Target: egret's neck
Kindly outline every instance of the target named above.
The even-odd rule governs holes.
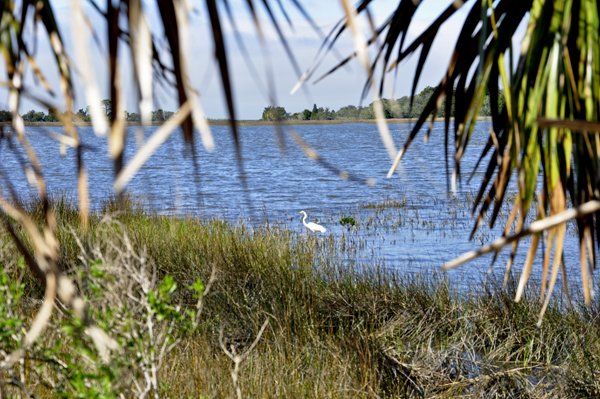
[[[305,221],[307,217],[307,215],[308,214],[304,213],[303,219],[303,223],[306,227],[306,222]]]

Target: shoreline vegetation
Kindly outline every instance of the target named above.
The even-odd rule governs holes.
[[[284,107],[272,106],[265,107],[261,119],[257,120],[238,120],[237,124],[241,126],[248,126],[282,124],[286,125],[301,124],[377,123],[373,103],[366,106],[358,106],[350,105],[343,107],[336,111],[314,105],[312,111],[308,110],[291,114],[287,112]],[[416,123],[426,104],[435,90],[431,87],[427,87],[420,93],[412,97],[405,96],[399,99],[380,99],[385,119],[389,122],[401,124]],[[67,119],[76,126],[92,126],[90,106],[80,110],[76,113],[60,112],[55,109],[49,109],[47,113],[40,111],[31,110],[21,116],[25,125],[31,127],[39,127],[62,126],[61,120]],[[148,123],[152,126],[160,126],[175,113],[159,109],[152,112]],[[485,98],[478,114],[477,120],[491,120],[491,103],[489,93]],[[136,112],[130,113],[124,110],[123,119],[125,126],[137,126],[141,124],[141,115]],[[100,107],[107,120],[111,120],[114,116],[112,103],[108,98],[101,101]],[[0,110],[0,127],[12,127],[12,113],[5,110]],[[207,122],[211,125],[230,125],[231,121],[227,119],[214,119],[208,118]],[[443,103],[434,120],[438,122],[444,122],[444,108]],[[504,97],[501,91],[498,98],[498,106],[502,109],[504,102]],[[450,110],[450,120],[454,121],[454,103]]]
[[[325,125],[334,124],[375,124],[378,122],[373,119],[337,119],[335,120],[283,120],[279,121],[271,120],[237,120],[237,124],[241,126],[298,125],[316,125],[321,124]],[[62,122],[25,122],[25,127],[51,127],[62,126]],[[409,124],[417,122],[417,118],[392,118],[385,121],[390,124]],[[214,126],[227,126],[231,125],[231,120],[208,120],[209,125]],[[92,122],[73,122],[73,125],[79,127],[92,127]],[[0,127],[12,127],[12,122],[0,122]],[[140,126],[140,122],[125,122],[125,126]],[[478,117],[477,121],[491,121],[491,117]],[[163,122],[152,122],[149,126],[161,126]],[[435,118],[433,122],[444,122],[445,118]],[[453,116],[450,121],[454,120]]]
[[[110,281],[118,285],[122,278],[111,278],[122,269],[131,275],[131,265],[153,266],[152,288],[166,293],[161,306],[168,306],[166,295],[184,309],[195,309],[194,291],[187,287],[199,278],[207,285],[214,271],[214,282],[204,300],[199,329],[178,339],[160,363],[160,394],[169,397],[233,397],[238,387],[245,397],[324,397],[347,398],[416,397],[597,397],[600,393],[600,301],[596,298],[588,308],[582,301],[568,302],[561,294],[554,295],[541,328],[535,327],[541,303],[531,288],[520,303],[514,303],[515,280],[505,289],[494,281],[471,284],[467,290],[457,287],[434,269],[411,275],[372,264],[346,263],[335,257],[340,238],[329,235],[317,236],[274,224],[259,227],[213,219],[159,215],[129,197],[108,200],[91,216],[87,230],[82,227],[75,202],[64,197],[52,199],[50,206],[57,218],[57,238],[61,241],[59,266],[75,279],[92,312],[105,324],[113,326],[121,311],[110,290],[94,289],[96,281]],[[79,360],[65,325],[66,315],[56,314],[42,343],[31,349],[31,359],[47,358],[49,353],[70,365],[63,370],[51,361],[37,371],[24,374],[34,393],[43,399],[69,393],[69,379],[82,366],[89,377],[95,374],[89,351]],[[4,273],[22,275],[24,298],[12,304],[3,298],[5,307],[18,306],[24,327],[31,323],[23,309],[38,310],[44,291],[22,268],[14,243],[5,231],[1,235],[5,251],[0,252]],[[266,319],[269,323],[232,381],[233,363],[222,348],[240,354],[250,349]],[[101,392],[103,384],[118,393],[128,391],[127,379],[91,383]],[[36,223],[43,225],[42,203],[29,201],[24,208]],[[128,354],[115,355],[105,368],[130,367],[133,374],[141,364],[118,363]],[[171,275],[174,283],[162,290]],[[16,232],[27,243],[24,232]],[[21,306],[26,299],[32,306]]]
[[[314,104],[312,110],[306,109],[300,112],[288,113],[284,107],[271,105],[264,108],[261,120],[271,121],[292,120],[310,121],[321,120],[376,120],[375,101],[367,106],[358,106],[350,105],[342,107],[336,111],[327,107],[318,107]],[[398,99],[382,99],[377,101],[381,106],[382,117],[386,119],[417,119],[425,112],[425,108],[435,91],[435,88],[429,86],[413,97],[405,96]],[[492,117],[492,106],[497,106],[498,112],[502,112],[505,102],[504,93],[500,90],[497,95],[496,104],[492,101],[489,93],[485,94],[475,116],[476,117]],[[455,98],[447,111],[445,99],[443,99],[437,110],[429,113],[428,117],[435,115],[436,118],[455,117]]]

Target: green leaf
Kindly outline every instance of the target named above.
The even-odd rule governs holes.
[[[193,285],[188,287],[189,289],[193,289],[198,295],[202,295],[204,291],[204,286],[202,281],[199,277]]]

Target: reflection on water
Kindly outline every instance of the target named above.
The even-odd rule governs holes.
[[[509,209],[504,209],[495,229],[477,231],[473,243],[468,240],[474,220],[471,216],[472,199],[478,188],[483,168],[475,172],[470,184],[465,173],[456,198],[447,194],[447,176],[443,144],[443,123],[436,123],[427,145],[417,138],[411,145],[394,177],[385,179],[391,162],[380,140],[376,124],[302,125],[293,127],[328,163],[361,179],[375,178],[376,184],[372,187],[352,181],[344,180],[307,158],[288,136],[284,148],[279,148],[271,126],[241,126],[243,160],[249,192],[245,193],[240,182],[231,135],[228,126],[212,126],[217,149],[209,154],[197,143],[197,174],[192,156],[185,147],[180,134],[175,134],[149,160],[128,186],[129,193],[144,196],[156,210],[171,213],[193,213],[203,217],[217,216],[229,219],[245,218],[257,223],[275,221],[306,235],[297,212],[307,210],[309,220],[320,222],[341,242],[348,241],[341,253],[349,261],[373,261],[410,271],[440,265],[464,252],[498,237],[502,220],[506,220]],[[58,143],[46,135],[50,131],[59,132],[60,128],[28,127],[26,132],[42,162],[49,192],[76,194],[76,159],[73,149],[61,158]],[[112,164],[107,152],[105,139],[96,137],[91,128],[80,128],[80,135],[85,148],[84,161],[89,173],[89,183],[92,206],[96,206],[111,193],[113,174]],[[1,148],[2,171],[23,196],[30,194],[20,163],[25,157],[5,146]],[[470,174],[485,143],[490,126],[490,122],[478,122],[461,169]],[[471,280],[484,278],[492,257],[485,257],[450,273],[450,278]],[[574,234],[570,234],[565,245],[566,268],[572,269],[571,278],[578,280],[578,247]],[[412,125],[391,126],[396,145],[404,144]],[[134,128],[128,128],[126,160],[130,159],[136,149]],[[528,242],[522,242],[515,264],[518,272],[524,260]],[[345,215],[354,217],[358,224],[349,230],[338,223]],[[495,264],[501,272],[509,252],[506,248]],[[542,251],[538,251],[535,269],[539,274]],[[145,131],[146,139],[158,128],[152,127]]]

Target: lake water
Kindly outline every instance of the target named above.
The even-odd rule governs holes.
[[[336,174],[306,157],[289,136],[284,136],[285,149],[279,148],[273,126],[249,126],[240,128],[243,159],[248,192],[242,186],[229,126],[212,126],[216,149],[211,153],[206,152],[197,140],[197,170],[180,134],[176,133],[156,152],[128,186],[128,192],[146,197],[156,210],[169,213],[193,213],[203,217],[217,216],[232,220],[244,219],[252,223],[280,223],[305,235],[298,211],[308,211],[308,220],[322,223],[337,240],[348,244],[340,256],[347,262],[373,262],[409,272],[419,272],[441,266],[444,262],[499,237],[501,222],[495,229],[479,231],[472,243],[468,241],[474,219],[470,215],[471,201],[479,186],[483,168],[476,172],[470,184],[466,182],[485,144],[490,127],[490,122],[478,122],[462,164],[463,178],[456,198],[448,194],[443,142],[443,123],[435,124],[428,143],[423,143],[423,133],[413,142],[394,177],[385,179],[391,163],[374,124],[300,125],[292,127],[328,164],[346,172],[358,180],[343,180]],[[60,156],[58,143],[48,136],[48,132],[60,132],[60,128],[27,127],[27,134],[41,160],[49,192],[76,195],[76,159],[72,148],[64,157]],[[86,147],[84,161],[89,173],[89,183],[92,205],[96,206],[111,193],[113,167],[107,151],[105,138],[96,137],[91,128],[80,128],[81,139]],[[1,147],[2,171],[22,195],[31,194],[19,162],[23,155],[5,146]],[[486,256],[448,273],[451,279],[468,282],[485,277],[492,257]],[[572,283],[579,284],[579,256],[576,232],[571,228],[565,246],[565,259]],[[390,125],[391,132],[398,148],[404,143],[413,125]],[[128,128],[126,160],[130,159],[136,149],[136,128]],[[520,273],[529,242],[522,242],[515,264],[516,272]],[[343,216],[352,216],[358,224],[349,230],[338,223]],[[506,247],[494,268],[502,274],[509,251]],[[541,266],[541,247],[533,269],[539,281]],[[152,127],[144,132],[146,139],[158,128]],[[505,220],[510,209],[506,206],[499,221]],[[364,183],[369,178],[376,183],[371,186]]]

